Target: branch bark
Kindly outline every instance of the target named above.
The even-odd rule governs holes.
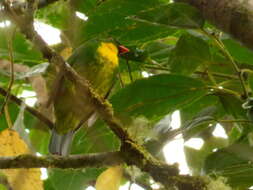
[[[111,166],[118,165],[123,163],[123,160],[120,155],[120,152],[107,152],[105,153],[101,153],[82,155],[78,155],[65,157],[59,156],[46,156],[38,157],[34,155],[28,154],[10,157],[1,157],[0,160],[0,169],[23,168],[60,168],[64,169],[71,168],[73,169],[91,167],[106,167]]]
[[[50,120],[45,116],[41,113],[35,109],[27,105],[26,104],[25,110],[32,114],[33,115],[45,124],[51,129],[55,126],[54,125],[52,121]],[[9,94],[9,100],[13,102],[19,106],[20,106],[25,103],[22,100],[11,94]],[[5,97],[7,95],[7,91],[4,89],[0,87],[0,94]]]
[[[253,9],[253,0],[243,0],[245,1],[239,0],[175,0],[178,2],[183,2],[188,3],[199,9],[202,14],[208,21],[216,26],[216,27],[229,34],[249,48],[253,50],[253,17],[252,13]]]

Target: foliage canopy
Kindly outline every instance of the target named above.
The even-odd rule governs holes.
[[[69,2],[58,1],[37,10],[35,16],[36,21],[42,22],[61,30],[61,43],[50,46],[60,54],[70,47],[74,49],[86,41],[95,38],[112,38],[132,50],[120,59],[120,66],[117,81],[108,99],[112,105],[116,116],[122,119],[128,131],[155,156],[163,160],[164,158],[160,153],[164,144],[172,140],[179,131],[185,141],[196,137],[204,139],[204,144],[200,150],[185,147],[185,154],[189,167],[194,175],[209,175],[215,178],[221,176],[226,177],[232,188],[243,189],[253,186],[252,144],[253,136],[251,114],[251,106],[244,109],[242,105],[251,97],[253,88],[253,52],[249,50],[204,20],[198,10],[184,3],[175,3],[168,0],[77,0]],[[40,109],[40,104],[45,99],[43,91],[35,85],[44,85],[38,78],[43,75],[48,65],[39,50],[12,24],[4,26],[5,18],[0,18],[0,84],[2,88],[8,89],[11,74],[9,68],[11,58],[14,62],[14,82],[10,92],[18,97],[26,91],[36,92],[37,104],[33,107]],[[31,114],[24,111],[25,108],[8,101],[6,109],[0,118],[0,131],[5,131],[12,122],[15,129],[20,128],[20,135],[31,146],[33,151],[44,155],[48,155],[48,144],[50,132],[47,127]],[[119,140],[109,129],[102,120],[98,119],[94,125],[90,128],[85,127],[79,130],[72,145],[72,154],[83,154],[118,150],[120,146]],[[81,190],[93,184],[94,180],[103,172],[105,168],[88,168],[90,169],[70,170],[48,169],[48,178],[44,182],[44,190],[57,190],[64,189]],[[168,118],[176,110],[180,110],[181,118],[181,126],[179,130],[172,130]],[[151,185],[147,174],[142,174],[134,168],[128,170],[131,176],[137,175],[136,182],[140,184]],[[228,135],[227,139],[217,138],[212,134],[217,124],[222,125]],[[7,100],[1,95],[0,100],[1,105]],[[130,176],[125,181],[134,180]],[[25,97],[28,102],[31,97]]]

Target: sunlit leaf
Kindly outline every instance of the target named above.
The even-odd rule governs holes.
[[[100,175],[97,179],[95,187],[96,187],[96,190],[105,190],[103,189],[112,190],[118,190],[120,185],[121,177],[122,179],[123,170],[122,166],[114,166],[109,168],[102,173]]]

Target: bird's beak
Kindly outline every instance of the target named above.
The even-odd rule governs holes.
[[[129,52],[130,50],[124,46],[123,45],[119,45],[118,47],[119,53],[119,55],[122,55]]]

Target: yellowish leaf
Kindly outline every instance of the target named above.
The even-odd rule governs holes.
[[[97,179],[95,187],[96,187],[96,190],[118,190],[119,188],[122,176],[123,169],[121,165],[120,166],[116,166],[108,168],[108,169],[101,173]]]
[[[40,178],[41,173],[39,169],[38,169],[32,168],[34,169],[5,169],[0,171],[8,178],[8,181],[13,190],[26,190],[30,189],[35,190],[43,190],[43,184]],[[22,154],[26,154],[30,153],[30,151],[24,141],[21,139],[16,131],[8,129],[6,129],[0,133],[0,156],[16,156]]]

